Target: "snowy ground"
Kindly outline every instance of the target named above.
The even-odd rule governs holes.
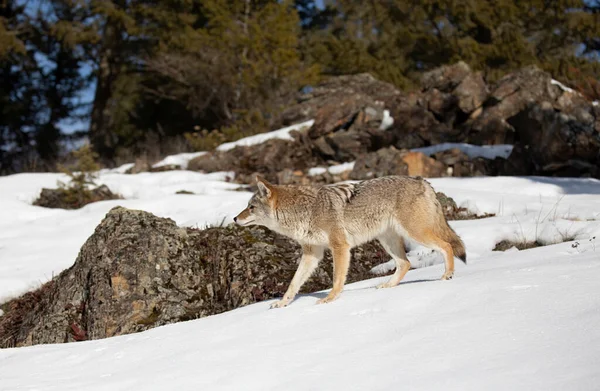
[[[458,265],[456,278],[450,282],[436,280],[442,275],[439,266],[410,271],[404,283],[395,288],[380,291],[371,288],[383,278],[351,284],[338,301],[320,307],[314,304],[320,293],[300,297],[286,309],[268,310],[269,303],[260,303],[208,318],[162,327],[138,334],[80,343],[0,350],[0,390],[129,390],[133,388],[148,390],[373,390],[396,389],[435,390],[596,390],[600,381],[600,328],[600,294],[598,287],[600,256],[598,252],[574,253],[562,244],[523,252],[494,255],[468,266]]]
[[[322,306],[313,305],[322,292],[301,297],[283,310],[268,310],[269,303],[259,303],[224,314],[107,340],[0,350],[0,390],[56,390],[203,389],[245,390],[368,389],[545,389],[597,390],[600,379],[600,288],[600,181],[590,179],[526,178],[431,178],[432,186],[454,198],[457,203],[477,213],[495,213],[497,217],[450,223],[466,243],[469,265],[458,262],[455,280],[439,282],[443,267],[439,264],[409,272],[403,285],[387,290],[372,289],[382,277],[350,285],[338,301]],[[101,171],[99,181],[127,199],[94,203],[74,212],[30,206],[42,187],[53,187],[66,177],[59,174],[21,174],[0,178],[0,302],[38,286],[73,263],[81,246],[110,208],[117,205],[144,210],[169,218],[184,226],[204,226],[227,222],[244,207],[251,194],[234,190],[238,185],[226,182],[231,173],[202,174],[182,171],[126,175],[123,168]],[[557,242],[573,238],[577,240],[525,251],[491,252],[499,240]],[[416,266],[437,263],[439,259],[418,248],[409,255]],[[166,160],[182,163],[190,157],[176,156]],[[178,190],[193,191],[194,195],[175,195]]]

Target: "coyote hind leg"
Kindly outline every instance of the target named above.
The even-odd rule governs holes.
[[[377,286],[377,288],[388,288],[397,286],[404,277],[410,268],[411,264],[407,258],[404,245],[404,239],[393,231],[388,231],[378,238],[378,239],[384,248],[393,258],[396,264],[396,270],[388,281]]]

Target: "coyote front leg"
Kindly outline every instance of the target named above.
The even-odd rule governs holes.
[[[302,286],[311,275],[317,267],[319,262],[323,258],[324,247],[320,246],[315,246],[306,245],[302,246],[303,254],[298,267],[292,280],[283,298],[271,305],[271,308],[281,308],[287,306],[295,297]]]
[[[340,234],[335,236],[331,240],[330,246],[333,256],[333,287],[328,296],[317,301],[318,304],[328,303],[338,298],[343,289],[346,280],[350,262],[350,246],[342,235]]]

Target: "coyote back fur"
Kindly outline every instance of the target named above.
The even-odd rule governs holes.
[[[396,270],[390,280],[378,287],[392,287],[398,285],[410,267],[405,251],[404,239],[409,239],[441,252],[445,259],[445,272],[441,278],[447,280],[452,278],[454,271],[454,255],[466,263],[465,245],[448,224],[434,190],[428,182],[419,177],[388,176],[354,183],[343,183],[318,187],[313,186],[274,185],[257,176],[258,192],[252,197],[247,207],[233,220],[242,226],[262,225],[299,242],[302,247],[303,253],[299,266],[284,297],[271,307],[284,307],[292,301],[303,284],[315,270],[327,246],[332,251],[334,266],[333,289],[320,303],[332,302],[339,296],[345,283],[350,261],[350,249],[373,239],[377,239],[396,262]]]

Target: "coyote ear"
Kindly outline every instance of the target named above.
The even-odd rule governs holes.
[[[265,196],[269,199],[272,195],[273,189],[273,185],[271,184],[263,178],[257,174],[256,178],[259,193],[261,196]]]

